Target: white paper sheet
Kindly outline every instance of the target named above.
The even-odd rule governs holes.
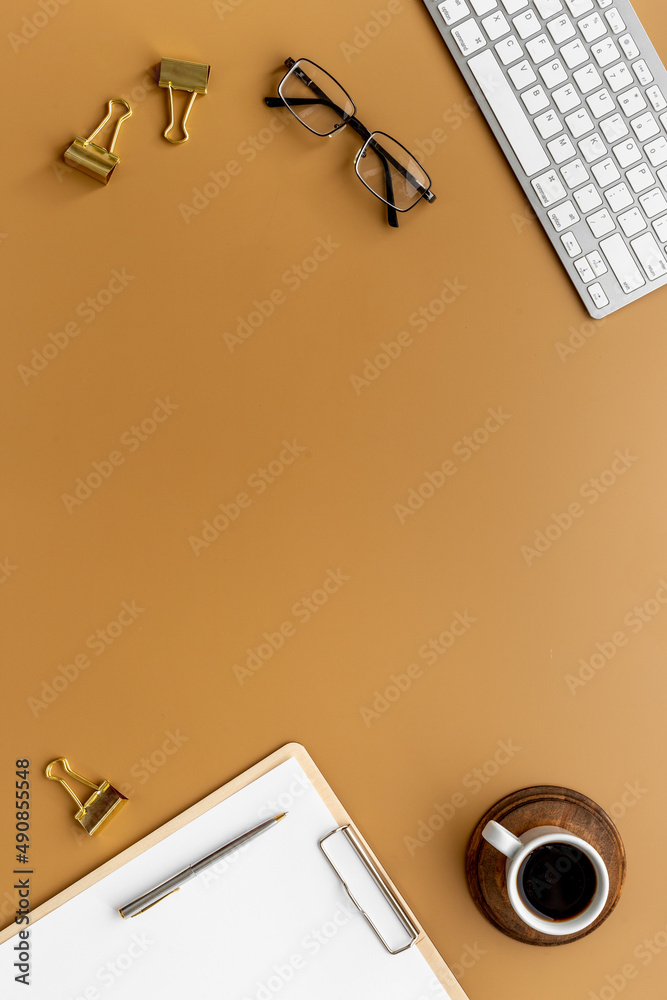
[[[291,758],[31,926],[31,986],[15,983],[16,936],[0,946],[0,996],[44,1000],[332,1000],[436,1000],[449,997],[416,947],[392,957],[352,903],[319,846],[319,840],[338,826],[336,822],[296,760]],[[116,909],[179,870],[281,810],[289,813],[282,822],[138,917],[123,921]]]

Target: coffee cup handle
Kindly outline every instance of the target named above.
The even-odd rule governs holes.
[[[482,832],[482,836],[486,841],[511,860],[517,855],[524,845],[521,840],[501,825],[494,821],[489,821],[485,826]]]

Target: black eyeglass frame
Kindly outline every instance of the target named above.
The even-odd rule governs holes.
[[[287,107],[297,120],[314,134],[323,137],[330,137],[348,125],[364,139],[364,143],[355,158],[354,165],[356,174],[369,191],[387,206],[388,220],[390,226],[398,228],[397,212],[408,212],[423,199],[430,204],[437,198],[431,189],[431,177],[406,147],[385,132],[371,132],[356,116],[356,104],[334,77],[312,60],[302,58],[295,60],[290,57],[284,61],[288,71],[278,85],[279,98],[264,98],[268,107]],[[301,105],[310,105],[322,102],[342,118],[329,132],[324,133],[310,127],[292,108]],[[299,63],[309,63],[330,78],[345,95],[353,109],[353,113],[349,114],[333,102],[300,67]],[[384,166],[387,197],[383,197],[368,184],[361,174],[359,168],[360,160],[366,155],[369,148],[377,154]],[[403,176],[410,181],[415,189],[423,193],[408,208],[401,208],[394,202],[390,163]],[[385,136],[402,149],[418,164],[428,181],[426,187],[415,178],[385,149],[376,140],[376,136]],[[293,74],[297,77],[318,96],[314,102],[307,98],[288,98],[283,91],[286,82]]]

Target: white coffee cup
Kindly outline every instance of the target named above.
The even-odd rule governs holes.
[[[549,935],[560,936],[576,933],[588,927],[600,914],[604,908],[609,892],[609,875],[600,854],[588,843],[562,828],[551,826],[543,826],[532,828],[518,837],[493,820],[483,828],[482,835],[485,840],[507,857],[506,868],[507,890],[510,902],[516,914],[532,929]],[[583,853],[593,867],[597,883],[591,899],[582,911],[567,919],[553,918],[540,911],[526,895],[523,885],[523,867],[529,856],[538,848],[557,844],[567,845],[570,850]],[[559,876],[567,874],[567,860],[569,852],[565,849],[565,857],[559,858],[560,870],[551,865],[553,872],[552,884],[558,881]]]

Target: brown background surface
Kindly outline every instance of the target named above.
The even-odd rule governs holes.
[[[657,292],[596,325],[589,320],[522,195],[421,3],[405,0],[375,37],[365,27],[385,3],[240,0],[234,5],[119,0],[112,6],[70,0],[24,44],[11,41],[42,8],[14,0],[4,4],[2,220],[5,332],[2,371],[3,670],[0,895],[3,924],[13,919],[13,760],[31,758],[33,903],[42,902],[289,739],[304,743],[473,999],[596,997],[630,962],[638,973],[623,991],[628,998],[656,998],[667,973],[665,871],[656,865],[664,822],[665,605],[655,601],[640,628],[623,619],[658,593],[667,575],[664,292]],[[601,929],[581,942],[558,949],[533,949],[504,937],[477,912],[464,884],[463,855],[469,832],[490,804],[513,789],[541,782],[575,787],[614,815],[628,851],[628,879],[619,907]],[[400,231],[388,229],[381,207],[353,176],[354,135],[322,142],[286,120],[261,102],[275,90],[285,56],[308,56],[328,68],[353,93],[361,119],[420,151],[439,200],[403,216]],[[64,752],[83,773],[127,787],[131,802],[98,840],[80,840],[66,794],[41,776],[45,763]],[[167,99],[145,75],[163,55],[211,62],[210,93],[195,102],[189,143],[175,148],[161,139]],[[75,135],[91,132],[110,97],[124,94],[135,109],[117,139],[121,162],[107,188],[60,165],[59,156]],[[191,539],[243,490],[253,503],[196,556]],[[402,524],[396,508],[449,458],[458,471]],[[259,670],[239,681],[234,668],[287,620],[294,632]],[[233,352],[224,338],[277,288],[285,301]],[[70,513],[63,498],[116,450],[124,462]],[[404,330],[413,340],[378,377],[363,386],[351,378]],[[86,642],[132,602],[143,611],[100,656]],[[305,450],[260,495],[247,479],[279,457],[285,439]],[[521,552],[575,501],[583,513],[539,556]],[[295,605],[321,586],[329,571],[350,577],[306,623]],[[642,0],[636,7],[658,50],[667,53],[667,21],[659,0]],[[418,651],[450,626],[457,612],[476,621],[431,664]],[[466,462],[457,443],[484,424],[490,408],[510,416]],[[420,333],[412,316],[439,296],[447,281],[463,291]],[[570,680],[620,630],[628,641],[583,684]],[[107,288],[114,269],[133,278],[89,323],[86,300]],[[80,332],[33,376],[24,369],[72,321]],[[239,169],[196,215],[184,209],[232,160]],[[141,443],[127,431],[152,415],[157,399],[172,401],[174,411]],[[320,240],[334,249],[296,289],[292,275]],[[617,450],[633,459],[604,493],[586,484],[612,466]],[[395,702],[373,701],[414,663],[423,670]],[[69,682],[61,670],[86,652],[91,663]],[[177,735],[177,752],[162,750],[170,732]],[[501,740],[515,749],[494,762]]]

